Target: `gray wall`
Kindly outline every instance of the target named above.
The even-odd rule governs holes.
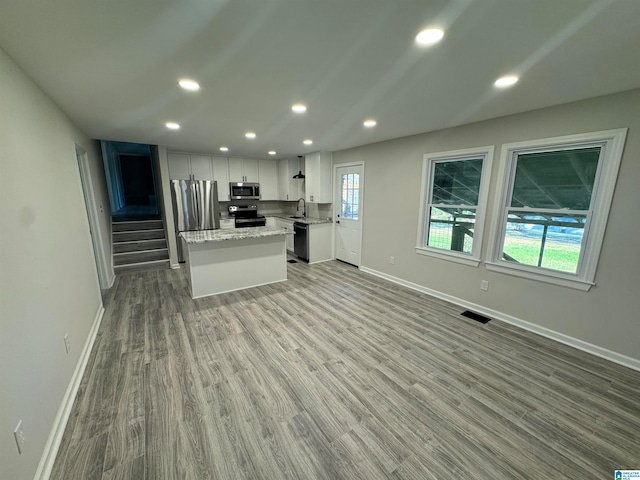
[[[65,393],[69,385],[91,328],[102,306],[74,144],[87,150],[97,204],[104,206],[100,221],[107,265],[111,265],[110,253],[108,200],[98,146],[77,129],[52,101],[34,84],[4,52],[0,52],[0,225],[0,478],[17,480],[33,478]],[[12,433],[21,418],[27,441],[22,455],[18,455]],[[68,332],[71,342],[71,353],[66,355],[63,338]]]
[[[640,271],[640,186],[640,89],[621,93],[419,135],[397,139],[333,153],[334,164],[365,160],[365,191],[363,229],[362,266],[514,317],[640,361],[640,317],[636,302],[640,290],[637,276]],[[499,166],[500,149],[503,143],[619,128],[629,129],[595,282],[596,286],[585,292],[487,271],[483,264],[476,268],[421,255],[415,253],[423,154],[489,145],[496,145],[482,258],[486,258]],[[481,278],[491,281],[489,292],[482,292],[479,288]],[[395,256],[395,265],[388,263],[391,255]]]

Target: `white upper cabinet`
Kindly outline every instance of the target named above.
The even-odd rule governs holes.
[[[229,161],[229,182],[248,182],[255,183],[259,182],[259,175],[258,160],[252,159],[230,158]]]
[[[293,158],[289,159],[281,159],[278,164],[279,188],[279,199],[285,201],[295,201],[304,196],[304,179],[295,179],[292,177],[300,171],[304,172],[304,162],[299,160],[298,158]]]
[[[329,152],[316,152],[305,156],[305,201],[315,203],[332,203],[332,154]]]
[[[288,200],[289,189],[288,178],[289,169],[288,168],[289,159],[282,159],[278,161],[278,180],[279,200]]]
[[[278,166],[276,161],[272,160],[258,160],[260,191],[262,200],[279,200],[278,179]]]
[[[238,158],[232,158],[228,160],[229,182],[244,182],[243,160]]]
[[[211,157],[206,155],[190,155],[191,172],[195,179],[200,180],[213,180],[212,170],[211,165]]]
[[[180,179],[188,179],[193,178],[197,180],[213,180],[211,164],[211,157],[206,155],[195,155],[176,153],[167,153],[168,162],[169,176],[171,180]]]
[[[245,182],[259,182],[259,171],[258,160],[254,159],[243,159],[243,170],[245,177]]]
[[[228,160],[226,157],[217,157],[213,156],[211,160],[211,164],[213,175],[213,179],[217,182],[218,196],[218,201],[228,201],[230,197],[229,183]]]
[[[190,179],[191,173],[189,154],[182,154],[168,153],[168,164],[169,174],[170,180]]]

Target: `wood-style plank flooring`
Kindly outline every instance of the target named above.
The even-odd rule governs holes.
[[[120,275],[106,297],[106,311],[56,459],[52,479],[367,479],[612,479],[614,470],[640,468],[640,373],[494,320],[484,325],[458,315],[464,309],[365,274],[338,261],[314,265],[290,264],[287,282],[196,300],[189,298],[184,271],[158,270]]]

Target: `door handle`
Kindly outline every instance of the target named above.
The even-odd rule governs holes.
[[[337,219],[336,224],[339,224],[341,222],[338,220]]]

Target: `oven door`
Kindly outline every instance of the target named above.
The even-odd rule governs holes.
[[[235,227],[238,228],[255,227],[262,226],[266,226],[266,220],[264,217],[252,218],[246,218],[236,217],[235,222]]]

